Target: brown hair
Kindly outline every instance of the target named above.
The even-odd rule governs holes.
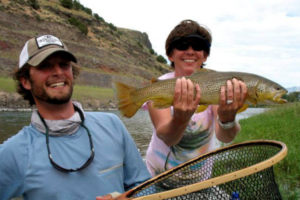
[[[192,34],[196,34],[199,35],[204,38],[209,45],[211,45],[212,41],[212,36],[210,31],[207,27],[203,26],[192,20],[183,20],[172,30],[166,40],[165,46],[166,54],[169,56],[171,56],[173,48],[171,45],[173,40],[177,38],[187,36]],[[210,48],[208,48],[205,52],[207,55],[208,57],[210,54]],[[173,68],[175,67],[173,62],[172,61],[171,65]]]
[[[16,83],[16,89],[18,93],[22,96],[24,100],[28,100],[31,106],[35,104],[35,101],[32,95],[31,91],[24,88],[21,82],[21,79],[22,77],[29,80],[30,78],[30,68],[33,67],[28,64],[26,64],[21,68],[16,68],[13,73],[12,71],[12,76],[13,78]],[[76,79],[78,76],[80,72],[80,66],[77,64],[73,62],[71,62],[72,70],[73,74],[73,78]]]

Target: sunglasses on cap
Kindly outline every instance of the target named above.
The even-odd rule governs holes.
[[[172,47],[177,49],[178,50],[183,51],[187,50],[190,46],[196,51],[200,51],[204,50],[208,51],[209,47],[210,49],[210,44],[200,36],[198,35],[190,35],[183,37],[174,39],[171,43],[171,45]]]

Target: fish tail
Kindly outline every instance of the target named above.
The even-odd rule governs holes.
[[[142,103],[138,102],[137,102],[133,99],[137,99],[132,96],[132,91],[136,90],[136,88],[129,86],[119,82],[115,82],[114,85],[114,92],[115,98],[117,101],[117,106],[119,110],[122,115],[128,118],[130,118],[135,115],[138,110],[142,105]]]

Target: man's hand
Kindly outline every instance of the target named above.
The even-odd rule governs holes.
[[[113,200],[113,198],[109,193],[108,195],[102,196],[100,196],[96,197],[96,200]]]

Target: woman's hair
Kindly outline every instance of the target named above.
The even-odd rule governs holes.
[[[172,45],[171,45],[174,40],[174,39],[187,36],[190,35],[195,34],[199,35],[206,40],[206,41],[210,46],[212,43],[212,36],[210,31],[207,27],[203,26],[192,20],[183,20],[171,31],[166,41],[165,45],[166,53],[169,56],[171,56],[173,48]],[[204,50],[208,57],[210,54],[210,47],[205,50]],[[173,68],[175,67],[173,62],[172,61],[171,65]]]
[[[21,68],[16,68],[12,74],[12,76],[13,78],[16,83],[16,88],[18,93],[22,96],[24,100],[28,100],[31,106],[35,104],[35,101],[32,95],[31,91],[24,88],[21,82],[21,79],[22,77],[28,80],[30,80],[30,68],[33,67],[28,64],[26,64]],[[80,66],[75,63],[71,62],[71,65],[73,74],[73,78],[76,79],[78,76],[80,72]]]

